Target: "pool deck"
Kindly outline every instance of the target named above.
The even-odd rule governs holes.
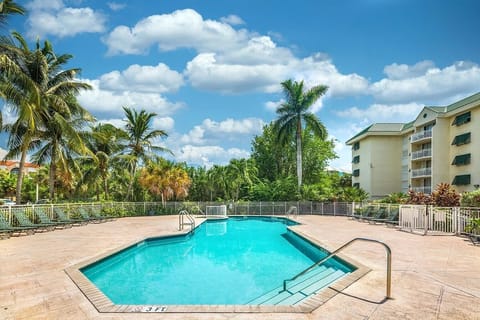
[[[176,216],[124,218],[111,222],[83,226],[9,239],[0,241],[0,319],[363,319],[480,319],[480,246],[475,246],[465,238],[449,236],[422,236],[410,234],[380,225],[373,225],[350,220],[344,217],[314,216],[301,216],[297,219],[303,225],[294,227],[323,244],[326,249],[333,250],[354,237],[365,237],[383,241],[391,247],[393,260],[392,283],[392,299],[385,301],[385,249],[379,245],[368,243],[357,243],[346,249],[343,254],[367,266],[371,271],[311,313],[208,313],[208,307],[197,313],[99,313],[67,275],[65,269],[102,254],[144,238],[175,233],[178,221]]]

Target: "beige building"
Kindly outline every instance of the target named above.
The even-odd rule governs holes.
[[[399,123],[374,123],[347,141],[347,145],[352,145],[352,185],[363,189],[369,193],[372,198],[378,198],[396,192],[407,192],[411,189],[429,194],[439,183],[444,182],[451,184],[459,192],[471,191],[480,187],[480,92],[445,107],[425,107],[413,121],[405,124]]]

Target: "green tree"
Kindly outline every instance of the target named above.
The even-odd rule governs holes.
[[[309,126],[314,134],[323,139],[328,135],[326,129],[319,119],[314,114],[309,111],[310,107],[327,91],[328,87],[320,85],[313,87],[304,92],[304,85],[303,81],[299,82],[293,81],[290,79],[281,83],[285,97],[286,102],[281,105],[277,110],[278,119],[274,121],[274,126],[278,140],[282,146],[290,143],[292,138],[295,137],[297,176],[297,181],[298,189],[300,190],[302,183],[302,132],[305,125]]]
[[[99,189],[103,191],[105,201],[109,199],[109,186],[108,182],[110,175],[113,160],[116,154],[121,150],[122,144],[128,137],[124,131],[110,124],[97,124],[91,128],[91,134],[86,135],[85,138],[87,147],[93,154],[79,158],[82,169],[82,176],[79,186],[86,185],[93,185],[99,201],[100,193]]]
[[[13,15],[22,15],[25,13],[25,9],[14,1],[10,0],[3,0],[1,1],[0,2],[0,25],[5,25],[8,18]]]
[[[0,93],[17,114],[17,120],[5,129],[10,133],[8,144],[9,150],[7,157],[11,158],[20,155],[20,165],[17,186],[17,203],[21,202],[21,195],[23,176],[23,170],[28,152],[37,149],[41,144],[46,132],[51,129],[50,126],[55,122],[67,130],[66,116],[71,117],[72,105],[77,103],[74,97],[80,90],[91,88],[88,84],[75,81],[75,77],[81,69],[61,69],[70,59],[72,55],[56,55],[50,43],[46,40],[42,47],[38,40],[34,50],[30,50],[24,38],[19,33],[13,32],[13,37],[19,45],[12,42],[0,42],[0,48],[3,53],[0,56]],[[51,177],[51,183],[54,183],[55,165]],[[52,164],[57,159],[51,155]]]
[[[133,198],[132,190],[139,161],[147,162],[148,160],[153,158],[155,152],[172,152],[167,149],[153,144],[154,139],[167,136],[166,131],[151,128],[153,118],[157,115],[154,113],[149,113],[144,110],[138,112],[127,107],[123,107],[126,117],[126,132],[128,136],[128,143],[125,147],[126,153],[124,157],[130,169],[130,181],[127,192],[127,197]]]
[[[15,194],[16,177],[6,170],[1,169],[0,172],[0,198],[9,197]]]

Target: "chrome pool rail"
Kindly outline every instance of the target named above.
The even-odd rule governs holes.
[[[180,232],[182,229],[183,231],[184,225],[189,225],[191,226],[191,230],[195,229],[195,220],[190,214],[187,210],[181,210],[179,213],[179,228]],[[184,219],[186,218],[189,222],[185,222]]]
[[[377,243],[381,245],[385,248],[387,255],[387,265],[386,288],[386,298],[389,299],[391,298],[391,250],[389,246],[383,242],[374,239],[364,238],[355,238],[349,241],[338,248],[332,252],[324,258],[313,264],[293,277],[289,279],[285,279],[283,282],[283,288],[282,292],[287,290],[287,282],[296,280],[299,277],[303,275],[326,261],[336,255],[336,254],[356,241],[363,241]]]

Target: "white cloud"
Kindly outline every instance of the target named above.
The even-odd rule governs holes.
[[[285,101],[283,98],[277,101],[267,101],[265,104],[266,109],[273,112],[277,112],[276,111],[281,104],[285,103]]]
[[[126,4],[124,3],[108,2],[107,4],[109,8],[113,11],[118,11],[124,9],[126,6]]]
[[[187,64],[185,75],[193,86],[202,90],[215,91],[223,93],[258,92],[274,92],[279,90],[279,82],[286,78],[288,74],[285,66],[279,65],[266,65],[268,64],[254,65],[224,64],[218,63],[215,54],[211,53],[200,54]]]
[[[73,36],[80,33],[96,33],[104,31],[106,19],[103,14],[96,11],[89,7],[78,8],[66,7],[61,0],[35,0],[25,5],[29,11],[29,15],[27,19],[27,23],[28,29],[27,34],[30,38],[43,37],[50,35],[61,37]]]
[[[244,20],[238,16],[233,14],[225,17],[220,18],[220,21],[227,24],[234,25],[240,25],[245,24]]]
[[[174,128],[175,122],[173,118],[169,117],[155,117],[153,120],[152,125],[153,129],[159,130],[163,130],[167,132],[167,134],[171,134],[170,133]]]
[[[117,27],[104,38],[104,42],[108,47],[108,54],[140,54],[146,52],[153,45],[157,45],[160,50],[166,51],[181,48],[192,48],[200,52],[216,50],[220,48],[226,50],[239,47],[239,42],[243,42],[247,37],[246,30],[234,30],[229,24],[212,20],[204,20],[202,16],[192,9],[176,10],[172,14],[153,15],[139,21],[136,25],[131,28],[123,25]]]
[[[336,112],[336,114],[342,117],[347,118],[366,120],[370,122],[408,122],[413,120],[423,108],[423,105],[416,103],[409,103],[407,104],[394,104],[390,105],[382,104],[373,104],[365,109],[354,107],[341,111]]]
[[[478,64],[464,61],[457,62],[442,69],[434,66],[433,62],[427,61],[423,61],[411,66],[394,64],[385,67],[386,78],[372,84],[370,88],[370,92],[379,103],[405,103],[409,102],[442,103],[445,99],[450,98],[454,95],[464,97],[478,91],[478,83],[480,83],[480,68]]]
[[[209,168],[215,164],[227,164],[231,159],[236,158],[245,158],[249,157],[249,152],[238,148],[233,148],[225,149],[219,146],[199,146],[185,145],[178,150],[174,150],[175,157],[177,161],[182,162],[186,162],[190,164],[204,166]]]
[[[219,123],[210,119],[206,119],[199,125],[193,127],[188,133],[181,136],[180,141],[185,144],[190,144],[201,145],[225,141],[242,140],[253,135],[260,134],[265,123],[262,119],[256,118],[249,118],[237,120],[229,118]]]
[[[174,112],[183,107],[183,103],[173,103],[165,99],[164,97],[157,93],[146,93],[135,91],[114,91],[100,89],[100,80],[94,80],[82,79],[82,81],[90,84],[93,88],[93,90],[87,91],[82,91],[78,97],[80,103],[94,114],[101,114],[102,116],[113,115],[118,115],[123,114],[122,106],[126,106],[140,109],[144,109],[149,112],[154,112],[161,116],[165,116],[173,114]]]
[[[137,64],[129,66],[127,69],[120,72],[116,70],[103,75],[100,78],[100,88],[103,89],[119,91],[120,90],[131,90],[143,92],[163,93],[177,91],[183,84],[183,76],[176,71],[172,70],[166,65],[160,62],[157,66],[141,66]]]

